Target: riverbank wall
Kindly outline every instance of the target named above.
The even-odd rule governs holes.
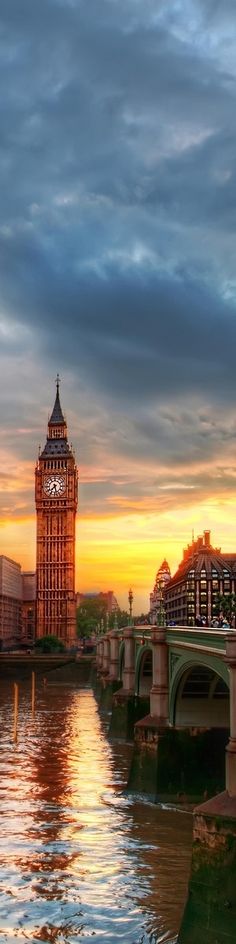
[[[81,685],[90,683],[93,663],[93,656],[72,656],[64,654],[24,654],[0,654],[0,685],[2,680],[12,680],[12,682],[20,682],[31,678],[33,671],[35,674],[35,680],[44,678],[47,682],[54,681]]]
[[[203,939],[206,944],[235,944],[236,936],[236,797],[230,797],[226,790],[225,792],[196,808],[194,816],[192,862],[187,901],[178,938],[178,944],[199,944]]]

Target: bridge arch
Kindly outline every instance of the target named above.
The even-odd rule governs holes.
[[[141,646],[139,647],[136,660],[135,683],[135,693],[141,697],[148,697],[152,688],[153,674],[153,656],[152,647],[145,645],[145,647]]]
[[[211,659],[203,654],[194,659],[181,661],[170,688],[170,722],[176,726],[221,727],[226,728],[230,727],[229,675],[227,666],[218,658]]]

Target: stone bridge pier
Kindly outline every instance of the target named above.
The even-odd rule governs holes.
[[[165,629],[155,627],[151,633],[151,640],[153,651],[153,659],[152,686],[150,692],[150,714],[151,718],[156,719],[158,725],[166,727],[169,721],[169,709],[168,698],[169,694],[168,677],[168,651],[166,641],[166,636]]]
[[[166,639],[166,630],[162,627],[152,627],[150,633],[150,638],[152,650],[152,681],[149,700],[149,712],[136,722],[134,732],[134,748],[128,785],[129,789],[149,794],[154,800],[158,800],[158,795],[164,793],[159,799],[168,799],[171,787],[170,782],[166,782],[166,768],[169,750],[168,743],[169,721],[169,690],[168,649]],[[163,765],[165,770],[164,784],[162,770]],[[141,656],[140,669],[143,661]]]
[[[137,648],[137,638],[138,640],[138,645],[140,641],[135,632],[135,626],[124,627],[122,644],[118,633],[118,657],[113,664],[117,673],[116,691],[114,691],[112,703],[112,714],[110,728],[110,735],[113,737],[122,737],[129,740],[133,739],[134,727],[135,722],[149,710],[149,695],[140,697],[136,690],[136,670]]]
[[[118,631],[112,629],[109,633],[105,634],[97,641],[96,652],[96,662],[97,678],[96,689],[101,705],[105,708],[110,708],[112,703],[113,693],[120,687],[121,683],[119,680],[119,647],[120,643]]]

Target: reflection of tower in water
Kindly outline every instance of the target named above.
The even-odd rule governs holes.
[[[66,872],[78,850],[73,851],[68,849],[65,840],[66,828],[74,821],[79,830],[79,824],[73,816],[70,806],[70,777],[68,767],[68,756],[70,752],[72,736],[72,723],[74,691],[66,687],[49,685],[41,694],[37,693],[37,703],[34,733],[35,737],[34,750],[31,756],[31,795],[33,803],[32,823],[27,832],[27,839],[36,842],[36,856],[31,855],[29,864],[28,856],[25,864],[27,871],[30,863],[30,869],[34,875],[38,875],[37,891],[46,898],[63,897],[64,893],[60,883],[60,873]],[[53,886],[51,881],[44,882],[44,875],[54,875]],[[21,865],[24,871],[24,858]]]

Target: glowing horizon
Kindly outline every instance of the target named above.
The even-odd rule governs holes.
[[[236,510],[236,499],[217,496],[204,503],[190,505],[156,515],[147,516],[145,512],[111,515],[79,514],[77,518],[76,562],[76,590],[83,593],[113,590],[121,608],[128,609],[128,592],[131,585],[134,593],[134,613],[147,612],[149,608],[149,595],[153,587],[156,573],[163,559],[167,559],[173,576],[182,558],[183,547],[191,543],[193,529],[195,538],[206,529],[211,530],[211,542],[214,547],[220,546],[223,551],[236,552],[234,521]],[[32,514],[12,520],[0,521],[0,552],[20,563],[23,570],[35,570],[36,517]]]

